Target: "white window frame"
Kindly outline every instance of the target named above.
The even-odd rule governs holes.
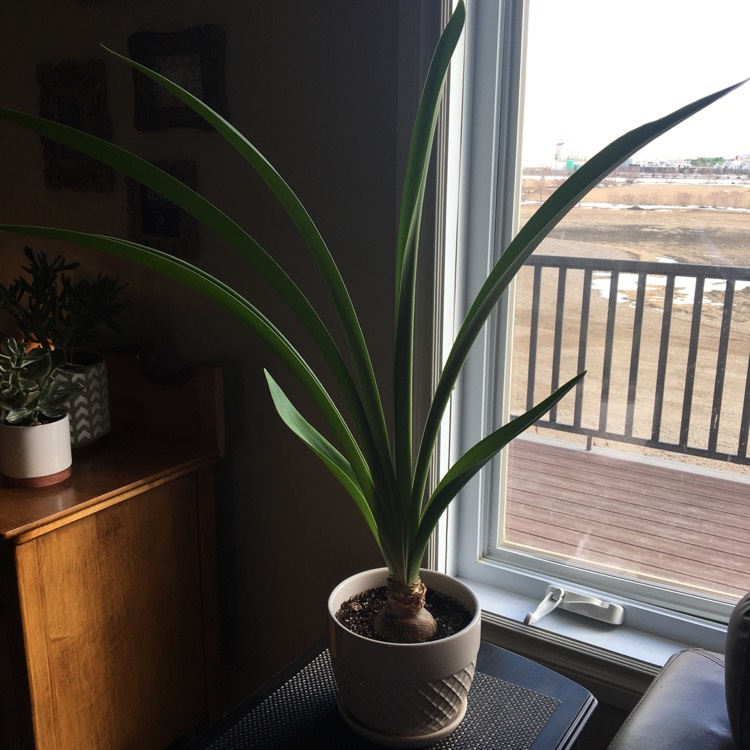
[[[462,316],[463,300],[473,298],[501,251],[508,243],[517,224],[520,175],[520,148],[522,81],[528,0],[469,0],[464,55],[456,54],[451,72],[447,144],[443,149],[445,218],[441,300],[444,306],[453,298],[453,317],[442,315],[443,360]],[[651,664],[661,664],[681,646],[697,646],[721,651],[731,606],[686,593],[672,593],[655,585],[576,570],[572,581],[570,567],[520,551],[496,549],[489,533],[497,527],[497,504],[491,497],[505,468],[502,455],[472,481],[453,505],[440,528],[431,563],[473,585],[491,622],[516,627],[543,597],[550,583],[603,598],[626,607],[626,624],[620,627],[603,629],[581,617],[549,615],[537,626],[544,632],[620,653]],[[460,380],[444,430],[440,464],[443,471],[450,465],[450,455],[459,455],[500,424],[497,415],[507,412],[507,403],[497,403],[497,389],[487,387],[487,382],[509,383],[509,339],[512,289],[478,339]],[[463,80],[463,96],[454,95]],[[608,578],[606,591],[600,582]]]

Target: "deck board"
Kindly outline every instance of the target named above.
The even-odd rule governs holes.
[[[586,568],[595,565],[626,571],[635,577],[695,588],[735,599],[750,590],[750,476],[728,474],[726,478],[677,464],[673,466],[602,450],[587,451],[581,446],[524,437],[515,440],[509,448],[508,479],[509,493],[505,516],[505,543],[527,549],[543,549]]]

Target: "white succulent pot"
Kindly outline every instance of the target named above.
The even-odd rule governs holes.
[[[460,723],[466,711],[468,694],[474,674],[481,637],[481,613],[478,601],[470,589],[453,577],[425,569],[419,573],[426,586],[458,600],[473,614],[470,624],[460,632],[443,639],[413,644],[393,644],[367,638],[353,633],[335,618],[342,602],[363,591],[386,585],[388,570],[383,568],[357,574],[340,583],[330,595],[328,603],[328,640],[334,674],[339,690],[339,707],[343,717],[358,734],[377,744],[393,747],[423,747],[434,743],[451,733]]]
[[[0,473],[4,476],[7,483],[13,486],[38,487],[50,485],[62,481],[71,474],[72,456],[70,437],[70,424],[68,415],[56,421],[42,425],[24,426],[9,425],[0,422]]]
[[[107,434],[111,428],[111,421],[109,401],[108,375],[105,361],[97,357],[88,357],[82,371],[78,372],[61,371],[59,377],[66,382],[79,383],[83,389],[72,396],[68,402],[71,424],[71,441],[74,448],[85,445]]]

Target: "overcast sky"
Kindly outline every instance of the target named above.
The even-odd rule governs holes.
[[[586,158],[630,128],[657,118],[707,94],[750,77],[750,0],[530,0],[524,152],[525,161],[553,160],[557,141],[565,141],[563,156],[574,150]],[[654,142],[638,155],[644,158],[682,158],[750,154],[750,81],[744,87]]]

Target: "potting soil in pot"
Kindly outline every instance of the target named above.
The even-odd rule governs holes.
[[[345,601],[341,606],[336,616],[338,621],[347,628],[358,635],[377,640],[381,640],[375,633],[373,624],[376,616],[386,603],[388,589],[384,586],[369,589]],[[426,607],[437,621],[438,629],[432,641],[448,637],[465,628],[472,619],[472,615],[465,606],[453,598],[428,588],[426,595]]]

